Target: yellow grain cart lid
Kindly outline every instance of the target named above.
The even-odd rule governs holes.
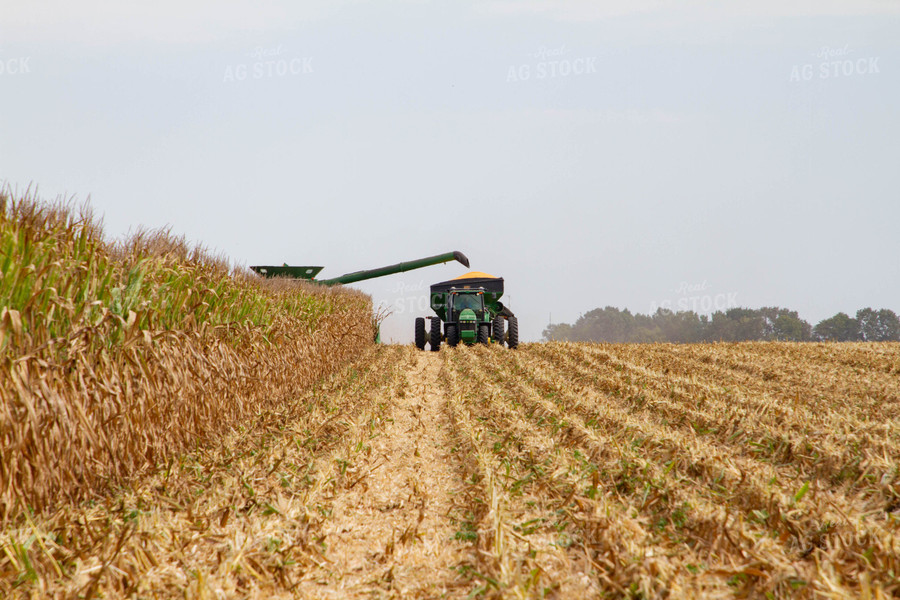
[[[453,280],[476,279],[499,279],[492,275],[482,272],[476,271],[472,271],[463,275],[453,278]]]

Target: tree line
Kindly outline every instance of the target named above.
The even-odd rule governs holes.
[[[858,310],[854,318],[842,312],[821,321],[814,326],[799,317],[798,312],[779,307],[747,308],[733,308],[708,315],[700,315],[692,311],[675,312],[660,308],[653,314],[641,314],[609,306],[588,311],[572,323],[551,324],[543,331],[543,340],[548,341],[635,343],[668,342],[676,343],[756,341],[900,341],[900,319],[893,310],[865,308]]]

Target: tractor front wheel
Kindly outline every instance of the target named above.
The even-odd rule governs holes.
[[[450,347],[456,347],[459,343],[460,339],[460,335],[459,330],[457,325],[453,324],[446,324],[446,330],[447,342]]]
[[[511,350],[517,348],[519,342],[518,335],[518,323],[516,317],[509,317],[508,319],[509,331],[508,329],[507,340],[508,346]]]
[[[425,325],[425,319],[421,317],[415,319],[415,343],[416,347],[420,350],[424,350],[426,342]]]
[[[487,324],[483,324],[478,326],[477,343],[487,345],[490,340],[490,336],[491,326]]]
[[[430,343],[431,351],[439,351],[441,342],[441,320],[437,317],[433,317],[431,320],[431,326],[429,342]]]
[[[502,346],[504,342],[504,318],[498,316],[493,319],[492,324],[493,337],[494,341]]]

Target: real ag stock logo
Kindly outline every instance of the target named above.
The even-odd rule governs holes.
[[[796,64],[792,67],[789,80],[793,82],[810,81],[814,79],[823,80],[852,77],[877,75],[881,72],[879,63],[880,57],[876,56],[850,56],[855,53],[848,45],[834,48],[825,46],[811,54],[818,62],[802,64]]]
[[[724,311],[728,309],[737,307],[737,292],[726,292],[714,293],[710,284],[705,280],[700,283],[694,283],[683,281],[674,289],[675,297],[660,300],[651,302],[650,309],[651,316],[659,309],[676,312],[691,311],[697,314],[710,314],[715,311]]]
[[[0,76],[13,76],[31,74],[30,61],[31,57],[20,57],[2,58],[2,50],[0,50]]]
[[[392,305],[392,312],[396,314],[412,313],[419,314],[427,313],[430,309],[430,297],[424,279],[414,283],[399,282],[389,288],[389,292],[394,298]]]
[[[250,61],[226,66],[223,79],[223,83],[241,82],[250,79],[258,80],[302,75],[313,73],[312,57],[287,57],[283,44],[276,47],[257,47],[248,54]]]
[[[591,56],[573,56],[571,51],[564,45],[557,48],[540,47],[537,52],[527,55],[533,60],[517,65],[509,65],[506,78],[507,83],[514,83],[532,80],[548,80],[595,74],[597,73],[596,62],[598,58]]]

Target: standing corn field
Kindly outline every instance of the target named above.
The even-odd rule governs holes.
[[[142,232],[119,244],[107,244],[88,212],[1,195],[0,202],[0,520],[7,523],[23,510],[40,510],[127,482],[137,474],[154,471],[219,434],[240,426],[260,411],[279,403],[292,391],[310,383],[363,351],[372,342],[370,299],[358,293],[297,286],[277,281],[263,281],[231,272],[226,263],[164,232]]]

